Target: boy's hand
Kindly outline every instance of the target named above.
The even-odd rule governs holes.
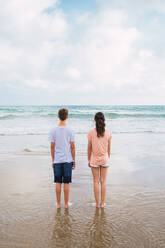
[[[88,167],[92,167],[90,165],[90,162],[88,162]]]
[[[54,163],[52,161],[52,168],[54,168]]]
[[[76,169],[75,168],[75,162],[73,162],[72,170]]]

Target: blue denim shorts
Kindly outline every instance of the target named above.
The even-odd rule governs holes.
[[[53,167],[54,175],[54,182],[57,183],[71,183],[72,181],[72,172],[73,162],[67,163],[68,162],[64,163],[54,163],[54,169]]]

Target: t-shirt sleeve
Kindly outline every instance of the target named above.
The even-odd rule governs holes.
[[[48,142],[55,142],[54,131],[52,129],[49,134],[48,140],[50,141]]]
[[[70,138],[70,142],[74,142],[75,141],[75,137],[73,136],[75,136],[72,130],[71,131]]]

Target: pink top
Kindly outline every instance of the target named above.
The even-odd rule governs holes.
[[[108,142],[111,138],[111,135],[109,131],[105,130],[104,136],[102,137],[97,137],[97,134],[96,127],[88,132],[88,142],[91,142],[92,144],[92,151],[90,160],[90,164],[97,165],[102,165],[107,163],[108,161]]]

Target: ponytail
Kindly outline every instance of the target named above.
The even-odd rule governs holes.
[[[105,128],[105,118],[103,113],[101,112],[97,112],[95,115],[94,121],[95,119],[96,125],[97,137],[102,137],[104,136]]]

